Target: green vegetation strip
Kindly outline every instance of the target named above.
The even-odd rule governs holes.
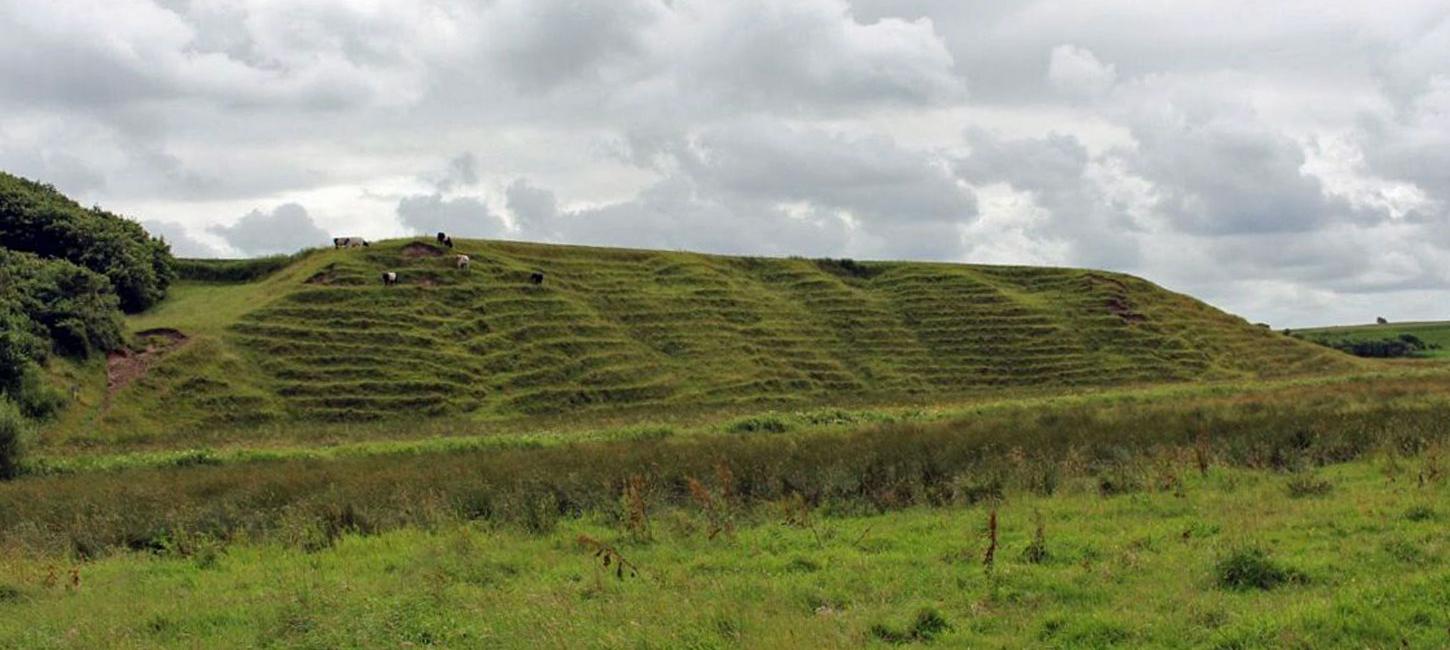
[[[424,422],[386,422],[357,425],[298,424],[238,430],[243,442],[230,445],[113,453],[60,453],[44,450],[32,454],[24,469],[30,475],[42,475],[190,465],[212,465],[289,460],[322,460],[370,455],[435,454],[510,448],[532,448],[593,441],[622,441],[724,433],[841,432],[881,423],[923,423],[1021,410],[1084,407],[1107,408],[1116,404],[1198,400],[1251,399],[1274,401],[1301,390],[1322,391],[1334,386],[1350,387],[1352,393],[1373,381],[1383,395],[1373,400],[1339,399],[1337,409],[1385,407],[1386,401],[1420,400],[1422,382],[1439,382],[1450,390],[1450,374],[1443,368],[1417,368],[1353,375],[1255,381],[1089,390],[1073,394],[1042,392],[981,398],[977,401],[911,406],[850,406],[731,415],[706,412],[667,421],[646,414],[634,420],[622,415],[609,425],[591,425],[588,420],[565,425],[556,420],[527,419],[477,423],[443,420]],[[293,443],[264,444],[268,436]],[[224,432],[211,433],[224,441],[229,436]],[[298,445],[303,440],[325,441]]]
[[[935,647],[1436,648],[1450,643],[1450,481],[1418,482],[1428,462],[1424,456],[1381,456],[1304,474],[1221,468],[1183,471],[1176,486],[1104,498],[1096,481],[1068,479],[1052,497],[1013,490],[997,508],[998,540],[992,570],[983,565],[991,505],[802,519],[784,505],[739,519],[733,532],[709,536],[710,519],[702,509],[649,506],[650,538],[636,540],[602,514],[568,521],[543,534],[466,523],[372,535],[344,534],[330,547],[307,550],[279,543],[221,545],[193,540],[81,564],[0,555],[0,647],[33,648],[349,647],[830,648],[885,647],[900,640],[933,643]],[[639,571],[622,579],[578,541],[582,535],[609,545]],[[1302,475],[1331,485],[1325,496],[1293,497],[1287,484]]]
[[[268,539],[305,533],[323,541],[348,530],[376,532],[474,518],[543,532],[566,519],[599,512],[620,514],[622,498],[645,493],[654,502],[680,504],[690,502],[689,480],[728,475],[721,487],[750,505],[794,497],[834,512],[872,512],[912,506],[971,502],[997,494],[1010,481],[1050,493],[1064,476],[1092,475],[1110,492],[1140,490],[1146,484],[1144,462],[1165,449],[1182,449],[1235,466],[1297,468],[1344,461],[1381,448],[1414,451],[1438,444],[1450,434],[1450,394],[1439,380],[1308,385],[1258,398],[1187,399],[1009,409],[929,422],[887,422],[839,432],[743,430],[739,433],[566,443],[532,448],[494,448],[427,454],[397,454],[156,468],[31,477],[0,484],[0,545],[94,558],[121,549],[163,548],[173,540],[198,535],[222,540]]]

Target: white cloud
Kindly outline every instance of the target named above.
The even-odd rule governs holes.
[[[272,0],[254,3],[225,0],[0,0],[0,166],[142,220],[195,254],[295,250],[329,231],[375,237],[419,230],[749,253],[898,257],[1103,266],[1143,274],[1256,319],[1296,325],[1379,311],[1393,318],[1445,316],[1433,306],[1450,301],[1450,119],[1450,20],[1444,0],[1403,0],[1391,10],[1369,3],[1225,0],[1174,3],[950,0],[655,1]]]
[[[1095,97],[1108,91],[1116,81],[1117,75],[1115,66],[1101,62],[1091,51],[1069,44],[1065,44],[1052,48],[1047,74],[1049,82],[1061,92],[1084,97]]]

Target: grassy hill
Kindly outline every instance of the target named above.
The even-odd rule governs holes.
[[[1312,340],[1321,340],[1330,342],[1338,340],[1353,341],[1371,341],[1397,338],[1404,334],[1410,334],[1429,344],[1438,345],[1438,349],[1426,350],[1421,356],[1439,358],[1450,358],[1450,321],[1421,321],[1413,322],[1365,325],[1339,326],[1297,329],[1294,333]]]
[[[238,283],[179,282],[165,303],[129,321],[133,333],[174,328],[189,339],[149,362],[144,376],[107,396],[91,385],[89,415],[69,419],[76,431],[123,431],[136,436],[177,428],[301,421],[357,421],[406,416],[466,416],[473,419],[618,408],[665,409],[708,406],[804,404],[851,398],[937,397],[1005,388],[1085,386],[1272,377],[1353,370],[1365,362],[1264,329],[1133,276],[1076,269],[736,257],[460,239],[452,252],[422,240],[393,240],[362,249],[312,251],[262,279]],[[378,277],[385,269],[399,272],[400,285],[385,288]],[[471,255],[472,269],[455,269],[454,251]],[[528,282],[535,270],[547,275],[542,286]]]

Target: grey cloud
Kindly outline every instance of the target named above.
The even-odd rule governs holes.
[[[1213,115],[1206,119],[1144,120],[1130,125],[1138,144],[1136,151],[1123,154],[1132,171],[1154,184],[1163,214],[1179,228],[1204,234],[1298,232],[1317,228],[1348,212],[1348,205],[1327,197],[1319,180],[1300,171],[1306,161],[1303,147],[1285,134],[1242,119]]]
[[[124,0],[78,7],[67,0],[0,0],[0,166],[41,178],[104,206],[142,206],[199,230],[217,211],[292,201],[353,218],[360,233],[420,230],[759,253],[1012,260],[1102,266],[1142,273],[1287,323],[1292,310],[1394,302],[1414,293],[1416,305],[1434,305],[1450,252],[1450,136],[1444,116],[1450,108],[1450,25],[1443,0],[1403,0],[1391,12],[1370,3],[1180,3],[947,0],[656,1],[508,0],[350,3],[343,0],[278,0],[266,3]],[[1303,149],[1325,137],[1344,138],[1364,154],[1338,178],[1321,175]],[[270,229],[247,225],[282,218],[264,211],[214,231],[238,248],[293,250],[311,241],[257,243]],[[1375,199],[1387,182],[1428,200]]]
[[[1008,139],[982,129],[971,129],[964,136],[971,148],[970,155],[955,161],[955,169],[963,178],[975,184],[1004,183],[1031,196],[1038,207],[1047,212],[1047,220],[1029,225],[1028,234],[1039,241],[1063,243],[1068,246],[1068,261],[1076,264],[1122,269],[1135,267],[1140,261],[1139,234],[1142,229],[1123,206],[1114,203],[1087,174],[1091,157],[1082,143],[1074,137],[1063,134],[1050,134],[1042,138]]]
[[[695,250],[739,254],[804,254],[827,255],[842,249],[849,237],[846,223],[830,215],[793,216],[769,205],[720,198],[706,193],[690,178],[675,175],[652,185],[632,200],[568,212],[550,212],[553,196],[545,190],[516,188],[511,196],[524,211],[525,237],[544,240],[557,236],[564,241],[589,244]]]
[[[500,217],[492,212],[483,200],[468,196],[445,198],[439,193],[427,195],[416,195],[402,198],[397,206],[397,214],[403,225],[415,233],[431,233],[441,231],[454,236],[479,237],[495,237],[505,232],[506,225]]]
[[[268,212],[253,210],[230,226],[212,226],[209,230],[221,237],[233,247],[248,255],[263,255],[292,252],[305,248],[325,245],[330,242],[330,235],[315,225],[305,208],[297,203],[285,203]]]
[[[779,122],[750,121],[704,132],[689,147],[679,149],[683,169],[706,184],[727,193],[751,199],[778,202],[806,202],[819,207],[844,211],[869,224],[910,221],[967,224],[978,214],[971,190],[959,186],[950,170],[930,153],[904,149],[889,138],[877,135],[858,137],[838,135],[819,129],[791,127]]]
[[[525,179],[516,179],[507,187],[506,194],[507,204],[519,228],[533,237],[549,241],[558,239],[554,223],[559,214],[556,197],[551,191],[533,186]]]
[[[222,251],[193,237],[182,224],[170,221],[154,220],[145,220],[140,223],[152,236],[159,237],[168,243],[173,254],[178,257],[201,258],[213,258],[223,256]]]

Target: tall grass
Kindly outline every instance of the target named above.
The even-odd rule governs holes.
[[[1020,410],[928,423],[883,423],[845,432],[800,432],[697,436],[421,454],[185,466],[27,478],[0,485],[0,542],[45,552],[95,556],[117,548],[157,548],[180,535],[202,535],[218,539],[257,538],[312,539],[319,527],[330,535],[472,519],[548,531],[561,518],[604,512],[625,528],[647,526],[644,508],[690,507],[692,477],[729,477],[717,490],[745,509],[790,498],[827,514],[870,513],[918,505],[966,503],[1015,490],[1041,492],[1045,477],[1087,476],[1115,486],[1110,494],[1150,488],[1155,459],[1171,458],[1191,469],[1193,450],[1207,446],[1216,463],[1289,471],[1348,460],[1380,447],[1412,452],[1444,440],[1450,430],[1450,402],[1429,399],[1388,408],[1337,409],[1320,401],[1236,402],[1214,405],[1127,403],[1111,409],[1068,406],[1038,411]]]

